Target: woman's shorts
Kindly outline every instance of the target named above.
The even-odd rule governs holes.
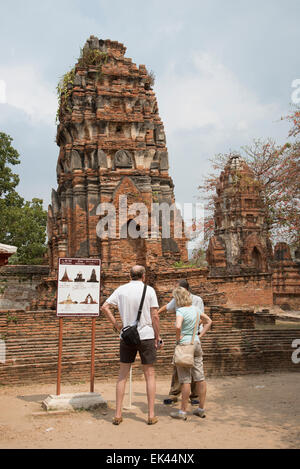
[[[194,367],[190,368],[185,367],[177,366],[177,371],[179,383],[184,384],[191,383],[192,381],[196,382],[205,380],[203,365],[203,355],[202,348],[200,343],[195,343],[194,352]]]

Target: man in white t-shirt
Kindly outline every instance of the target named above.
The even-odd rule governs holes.
[[[147,286],[147,288],[140,319],[137,327],[141,341],[139,345],[128,345],[120,338],[120,370],[116,388],[116,408],[115,417],[113,421],[114,425],[119,425],[122,421],[122,406],[127,378],[132,364],[135,360],[137,352],[139,352],[145,377],[148,402],[148,424],[155,424],[158,420],[154,413],[155,390],[156,386],[155,379],[154,363],[156,359],[156,352],[160,339],[158,305],[157,297],[153,287]],[[117,288],[106,301],[101,309],[113,325],[115,331],[121,332],[122,328],[135,324],[143,292],[145,279],[145,267],[137,265],[131,268],[130,273],[131,281],[128,283]],[[117,306],[122,320],[122,326],[118,324],[110,308],[110,305]]]

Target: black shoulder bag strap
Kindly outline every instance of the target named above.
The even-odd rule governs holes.
[[[143,290],[141,301],[139,307],[138,314],[136,322],[137,325],[139,321],[142,313],[142,310],[143,306],[146,293],[147,286],[145,283]]]

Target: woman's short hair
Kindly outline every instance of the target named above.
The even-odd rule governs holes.
[[[175,288],[173,292],[173,296],[176,302],[176,307],[178,308],[192,305],[192,297],[190,293],[184,288],[179,286],[180,287]]]

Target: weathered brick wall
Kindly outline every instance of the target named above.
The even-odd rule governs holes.
[[[228,307],[240,306],[247,307],[266,307],[277,304],[287,309],[300,309],[300,276],[299,269],[296,264],[292,263],[294,265],[277,267],[273,274],[265,274],[230,276],[208,276],[208,269],[194,268],[167,268],[160,272],[148,272],[147,282],[154,287],[157,293],[160,305],[166,304],[172,297],[173,290],[180,279],[187,279],[194,294],[200,295],[203,299],[206,307],[213,305],[222,305]],[[55,299],[56,279],[53,280],[53,291],[49,288],[50,282],[44,282],[44,289],[40,282],[43,276],[47,274],[49,270],[47,266],[7,266],[0,269],[0,289],[3,288],[3,292],[0,296],[0,309],[17,308],[25,308],[31,300],[31,309],[48,308],[55,308],[56,303]],[[130,280],[128,270],[102,272],[101,295],[103,300],[109,296],[116,287]],[[35,296],[36,288],[40,284],[38,294]]]
[[[29,265],[7,265],[0,268],[0,309],[15,309],[26,308],[34,297],[36,293],[36,288],[42,278],[49,273],[49,266]]]
[[[158,272],[153,279],[153,286],[156,290],[159,302],[161,306],[169,302],[172,298],[172,291],[177,286],[177,282],[182,279],[186,279],[189,283],[190,287],[192,293],[201,296],[206,307],[215,304],[222,305],[226,303],[226,298],[225,293],[220,292],[217,286],[212,283],[207,281],[207,269],[194,268],[182,269],[174,269],[167,269],[163,272]]]
[[[264,309],[261,311],[256,311],[254,316],[255,318],[255,325],[272,325],[272,326],[276,325],[276,316],[275,314],[271,314],[269,310],[268,309]]]
[[[180,279],[188,279],[192,293],[201,296],[206,307],[214,305],[220,305],[228,307],[239,306],[247,307],[262,306],[271,306],[273,303],[272,274],[267,274],[228,276],[220,276],[216,277],[208,276],[207,269],[195,268],[167,268],[162,271],[147,271],[147,283],[154,287],[157,293],[160,306],[164,305],[171,300],[173,290]],[[104,301],[112,292],[116,288],[120,285],[129,281],[129,273],[127,270],[119,271],[111,271],[102,271],[101,284],[101,297]],[[54,309],[56,304],[55,297],[56,283],[54,278],[53,283],[53,293],[49,288],[50,283],[45,282],[45,289],[40,289],[37,303],[33,301],[31,304],[32,309],[46,308],[50,307]],[[49,297],[50,293],[52,295],[50,300]]]
[[[300,337],[300,330],[255,330],[251,329],[235,330],[225,329],[209,332],[202,341],[206,375],[244,374],[271,371],[300,371],[300,366],[292,363],[291,358],[293,350],[291,346],[293,340]],[[5,340],[7,349],[7,359],[5,364],[0,364],[0,384],[42,382],[54,383],[56,379],[58,340],[58,320],[53,311],[33,312],[16,311],[9,313],[0,313],[0,337]],[[82,318],[64,319],[63,337],[62,382],[72,382],[89,378],[90,368],[91,319]],[[96,378],[105,380],[117,376],[119,364],[119,339],[112,331],[111,326],[103,316],[96,320]],[[171,373],[175,338],[174,315],[164,315],[161,319],[161,334],[165,341],[165,348],[159,352],[156,367],[157,373],[166,376]],[[142,371],[137,362],[134,368],[134,376],[140,375]]]
[[[219,292],[223,292],[226,296],[227,300],[225,306],[231,307],[236,306],[271,306],[273,303],[272,274],[258,274],[254,275],[243,275],[235,276],[213,277],[209,277],[208,281],[212,282],[217,288]]]
[[[228,329],[230,330],[235,329],[255,329],[255,318],[253,309],[243,309],[245,310],[238,309],[234,309],[226,308],[218,306],[211,306],[209,314],[213,322],[212,327],[212,331]]]
[[[273,284],[274,304],[279,305],[287,310],[300,310],[300,265],[295,262],[289,261],[276,263],[275,265],[273,275]]]
[[[207,270],[198,268],[167,268],[160,272],[152,271],[146,267],[146,282],[155,288],[160,306],[169,302],[172,298],[172,292],[180,279],[187,279],[190,285],[192,293],[202,296],[206,307],[215,304],[222,305],[226,303],[226,296],[224,292],[218,290],[218,286],[212,283],[207,281]],[[103,303],[111,294],[116,288],[125,283],[130,281],[129,270],[124,268],[122,271],[116,270],[102,270],[101,279],[101,302]],[[31,302],[31,310],[48,309],[56,309],[56,279],[47,279],[39,287],[36,299]]]

